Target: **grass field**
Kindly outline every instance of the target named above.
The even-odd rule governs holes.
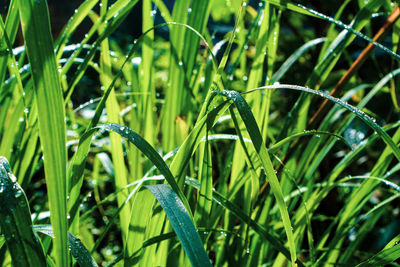
[[[85,0],[71,15],[59,34],[53,37],[47,0],[10,0],[4,8],[0,26],[0,245],[1,266],[330,266],[400,266],[400,240],[400,171],[399,70],[400,9],[394,0],[349,0],[332,2],[275,0],[262,1],[216,0],[169,1],[157,0]],[[123,32],[122,27],[141,27],[142,36],[135,37]],[[133,11],[141,13],[141,22],[137,25],[130,21]]]

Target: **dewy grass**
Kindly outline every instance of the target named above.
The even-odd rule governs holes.
[[[400,122],[397,115],[398,63],[398,22],[383,33],[384,44],[375,43],[371,38],[397,8],[395,1],[384,0],[331,2],[321,10],[308,3],[298,4],[294,1],[174,1],[86,0],[71,14],[67,23],[56,39],[52,39],[48,7],[45,0],[11,0],[5,17],[0,20],[0,172],[1,217],[0,260],[2,265],[29,266],[115,266],[338,266],[398,266],[400,256],[397,201],[399,197]],[[363,55],[363,66],[347,82],[340,99],[328,95],[367,45],[379,47],[373,55]],[[321,97],[333,103],[312,128],[307,123],[321,105]],[[135,38],[123,32],[123,23],[137,26],[143,34]],[[132,12],[141,12],[141,22],[130,22]],[[20,24],[23,36],[16,36]]]

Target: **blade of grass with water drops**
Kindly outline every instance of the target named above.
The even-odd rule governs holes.
[[[42,246],[38,238],[32,229],[32,224],[31,215],[28,202],[25,193],[16,181],[16,177],[12,174],[10,166],[6,158],[0,156],[0,222],[2,233],[5,237],[6,243],[12,258],[13,266],[27,266],[31,267],[38,266],[46,266],[46,261]]]
[[[253,90],[274,89],[287,89],[301,91],[319,96],[327,99],[343,107],[351,112],[359,118],[375,131],[388,146],[392,151],[396,158],[400,161],[400,150],[392,139],[382,128],[382,127],[377,124],[374,119],[370,118],[369,116],[359,109],[339,99],[326,94],[325,93],[304,87],[295,85],[288,85],[283,84],[279,85],[274,85],[261,87]]]
[[[34,83],[36,103],[38,108],[39,120],[39,131],[40,141],[43,149],[44,165],[49,201],[51,221],[55,233],[54,247],[57,264],[61,266],[67,266],[69,253],[67,235],[66,200],[67,193],[66,188],[66,164],[67,162],[64,105],[60,80],[54,53],[54,49],[49,22],[49,15],[46,1],[40,1],[32,0],[26,1],[18,0],[19,4],[21,23],[29,61],[31,65],[32,77]]]
[[[193,223],[191,217],[185,209],[183,204],[179,198],[169,185],[161,184],[157,185],[146,186],[153,194],[159,202],[166,213],[172,226],[180,241],[192,265],[196,267],[211,266],[211,262],[204,248],[196,228]]]
[[[124,153],[120,136],[115,133],[110,133],[110,146],[114,171],[114,179],[115,187],[118,189],[124,188],[128,183],[127,169],[126,168],[124,158]],[[101,71],[100,78],[101,84],[106,88],[110,87],[113,81],[113,76],[109,46],[108,38],[106,38],[101,42],[100,65]],[[121,122],[120,114],[120,108],[115,93],[115,88],[112,88],[107,100],[105,104],[106,108],[108,122],[119,123]],[[125,241],[129,232],[130,214],[131,206],[128,204],[120,211],[120,224],[122,232],[122,237]],[[118,206],[122,205],[128,195],[128,191],[117,196]],[[100,14],[104,16],[104,15],[107,10],[107,1],[102,1],[103,4],[101,8]],[[106,29],[106,26],[99,28],[99,33],[101,36]]]
[[[80,239],[70,233],[68,233],[68,244],[70,248],[72,256],[73,256],[78,264],[83,267],[96,267],[98,266],[94,259],[93,258],[90,253],[81,241]],[[53,230],[51,225],[33,225],[32,227],[35,232],[38,232],[54,238]]]
[[[281,187],[268,153],[263,141],[261,134],[250,108],[246,102],[240,94],[240,93],[233,91],[224,91],[221,92],[215,91],[215,93],[219,94],[233,101],[245,125],[255,150],[263,167],[268,179],[273,193],[276,199],[280,211],[283,224],[287,236],[291,257],[291,262],[294,267],[296,264],[297,258],[295,242],[293,238],[293,232],[291,223],[287,208],[284,200]]]

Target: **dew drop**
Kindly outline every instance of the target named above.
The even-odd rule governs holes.
[[[190,14],[192,12],[192,8],[188,8],[187,12]]]

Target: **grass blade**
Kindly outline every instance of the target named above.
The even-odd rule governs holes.
[[[39,1],[33,0],[25,1],[19,0],[20,17],[29,60],[31,68],[39,117],[39,132],[41,144],[43,149],[44,165],[50,208],[51,222],[54,230],[55,238],[55,249],[56,261],[59,266],[67,266],[68,264],[67,216],[66,205],[66,165],[67,161],[66,156],[66,146],[64,106],[61,85],[55,57],[52,37],[50,29],[48,8],[46,1]]]
[[[153,194],[159,202],[166,213],[183,247],[193,266],[197,267],[212,266],[207,254],[204,249],[199,235],[190,216],[179,198],[169,185],[163,184],[158,185],[146,186]]]
[[[271,187],[273,193],[277,201],[288,240],[290,250],[292,266],[296,266],[296,257],[297,259],[295,243],[293,236],[293,232],[291,223],[285,202],[283,196],[281,187],[263,140],[261,134],[254,117],[248,105],[241,95],[238,92],[225,90],[221,92],[215,91],[218,93],[233,101],[245,125],[253,145],[260,160],[263,166]]]
[[[0,156],[0,222],[2,233],[4,234],[6,243],[12,258],[13,266],[33,266],[46,266],[46,260],[40,241],[32,229],[32,224],[31,215],[28,202],[25,193],[17,182],[15,177],[12,173],[8,162],[6,158]]]
[[[99,266],[97,264],[89,252],[83,244],[80,239],[76,237],[70,233],[68,233],[68,243],[71,250],[72,255],[80,266],[85,267],[95,267]],[[51,225],[36,225],[32,226],[34,231],[42,233],[51,237],[54,238],[53,230]]]

